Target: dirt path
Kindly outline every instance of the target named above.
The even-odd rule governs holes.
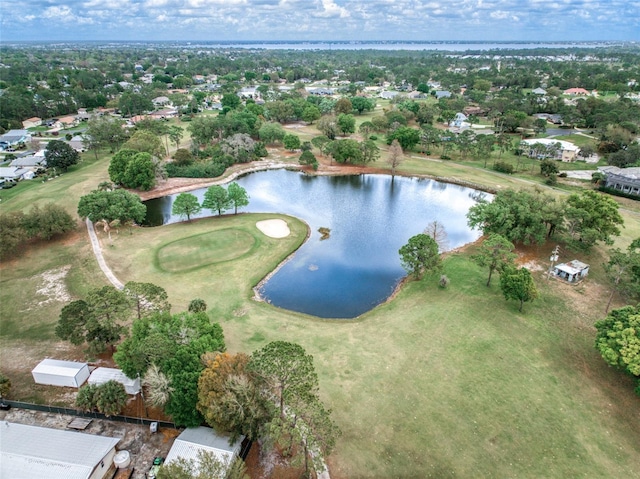
[[[113,286],[120,290],[124,289],[123,283],[119,281],[107,265],[102,253],[101,247],[95,231],[93,223],[87,218],[86,221],[87,228],[92,247],[98,263],[101,269],[109,281],[111,282]]]

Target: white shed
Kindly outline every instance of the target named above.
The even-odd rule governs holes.
[[[98,367],[91,374],[88,381],[89,384],[94,384],[98,385],[103,384],[111,380],[121,383],[125,388],[127,394],[134,395],[140,393],[140,378],[132,379],[126,376],[121,370],[112,368]]]
[[[63,386],[79,388],[89,377],[90,373],[87,363],[49,359],[43,359],[32,371],[32,375],[36,384],[41,384],[59,386]]]
[[[199,466],[198,463],[198,452],[200,451],[212,454],[220,461],[228,466],[240,453],[243,437],[230,444],[228,437],[218,435],[213,429],[206,427],[199,427],[195,428],[187,428],[177,437],[168,454],[165,463],[170,463],[179,459],[190,460],[195,461],[196,471]]]

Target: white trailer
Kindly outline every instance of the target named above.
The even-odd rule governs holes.
[[[43,359],[32,371],[32,375],[36,384],[72,387],[78,388],[89,378],[90,372],[87,363],[49,359]]]

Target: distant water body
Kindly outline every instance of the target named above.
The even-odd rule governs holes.
[[[228,48],[251,49],[286,50],[384,50],[388,51],[401,50],[423,51],[427,50],[463,52],[468,51],[508,50],[539,49],[594,48],[621,45],[621,42],[556,42],[552,43],[544,42],[492,42],[488,43],[482,42],[236,42],[187,42],[186,45],[190,48]]]

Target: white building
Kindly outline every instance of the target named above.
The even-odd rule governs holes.
[[[119,438],[108,437],[13,423],[3,421],[0,425],[0,477],[10,479],[58,478],[63,479],[103,479],[110,469],[116,452],[115,447],[120,440]]]
[[[98,367],[91,374],[88,380],[89,384],[101,385],[109,381],[113,380],[122,384],[129,395],[135,395],[139,393],[141,388],[139,378],[132,379],[126,376],[121,370],[112,368]]]
[[[213,454],[221,462],[228,465],[239,455],[242,441],[244,438],[239,439],[234,443],[230,445],[228,438],[218,435],[213,429],[206,427],[199,427],[195,428],[189,428],[182,432],[175,441],[167,455],[165,463],[169,463],[177,460],[181,458],[188,461],[193,460],[197,466],[198,460],[198,452],[201,451]]]
[[[542,155],[543,158],[549,157],[566,162],[571,162],[575,161],[578,155],[580,148],[574,144],[567,141],[555,139],[556,138],[540,138],[536,139],[527,139],[522,141],[521,144],[524,147],[529,147],[529,151],[524,152],[531,157],[539,157]],[[545,152],[538,151],[534,148],[531,148],[536,144],[544,145],[546,148]],[[557,144],[557,150],[555,147]]]
[[[43,359],[32,371],[32,375],[36,384],[72,387],[79,388],[89,377],[90,373],[87,363],[49,359]]]

